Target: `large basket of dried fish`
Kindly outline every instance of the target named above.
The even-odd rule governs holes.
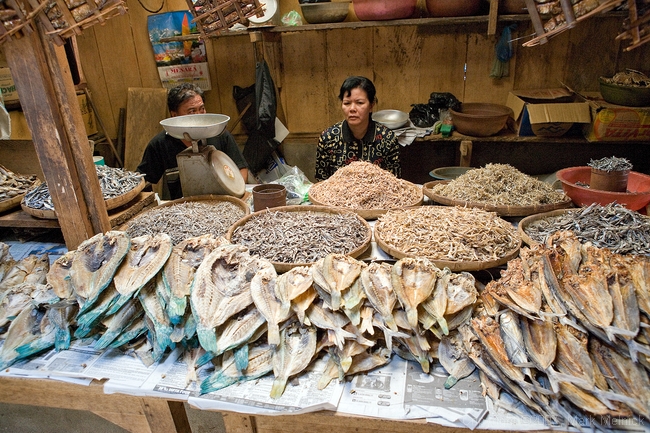
[[[424,184],[423,191],[426,196],[437,203],[454,206],[472,207],[494,212],[502,216],[525,216],[573,206],[570,198],[560,191],[555,190],[553,186],[521,172],[508,164],[488,164],[482,168],[471,170],[451,181],[433,181]]]
[[[119,230],[126,231],[130,236],[135,237],[147,234],[154,235],[160,233],[166,233],[171,237],[173,245],[177,245],[187,239],[208,234],[218,237],[224,237],[232,225],[246,215],[250,214],[250,207],[242,200],[228,195],[201,195],[170,201],[142,212],[121,226]]]
[[[117,168],[96,165],[97,174],[105,202],[107,210],[115,209],[131,201],[143,190],[145,183],[143,176],[141,174]],[[22,199],[21,204],[23,211],[34,217],[45,219],[57,219],[57,216],[48,187],[46,183],[42,183],[28,191]]]
[[[0,29],[0,43],[9,40],[12,36],[19,37],[34,30],[33,18],[38,18],[48,35],[59,45],[63,43],[62,39],[81,34],[82,30],[96,24],[103,24],[110,18],[125,14],[127,10],[125,2],[121,0],[31,0],[27,2],[18,2],[14,0],[8,0],[0,5],[0,18],[2,22]]]
[[[558,210],[529,216],[521,220],[518,225],[518,230],[523,241],[529,245],[545,244],[550,236],[557,232],[564,231],[572,231],[582,243],[590,243],[599,248],[606,248],[617,254],[628,255],[626,254],[650,256],[650,217],[628,209],[622,205],[614,203],[603,206],[595,203],[584,208]]]
[[[3,212],[19,206],[22,199],[29,189],[40,183],[40,181],[35,175],[27,176],[17,175],[0,164],[0,212]]]
[[[225,237],[231,242],[243,245],[249,249],[252,255],[260,256],[272,262],[277,272],[285,272],[295,267],[310,265],[331,253],[345,254],[355,258],[364,253],[369,246],[372,238],[372,228],[362,217],[351,211],[324,206],[307,206],[295,205],[274,208],[256,212],[246,216],[232,226]]]
[[[349,209],[366,219],[374,219],[392,209],[420,206],[424,198],[421,187],[405,180],[398,178],[391,173],[373,164],[363,161],[356,161],[337,170],[329,179],[312,185],[308,192],[310,201],[314,204],[324,206],[331,206]]]
[[[380,217],[374,227],[375,240],[382,250],[396,258],[413,257],[425,257],[432,261],[440,268],[447,267],[453,271],[474,271],[500,266],[517,256],[521,243],[521,238],[512,224],[500,218],[497,214],[474,208],[435,206],[422,206],[417,208],[390,211]]]

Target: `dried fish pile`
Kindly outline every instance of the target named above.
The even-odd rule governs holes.
[[[156,207],[140,214],[129,221],[126,226],[126,231],[133,237],[148,234],[167,233],[172,239],[173,245],[177,245],[182,241],[194,237],[207,234],[217,237],[224,236],[232,225],[245,215],[245,211],[235,204],[227,201],[190,201],[167,206]]]
[[[309,193],[314,200],[322,204],[360,210],[393,209],[417,204],[423,197],[421,188],[405,180],[399,179],[389,172],[371,163],[363,161],[356,161],[337,170],[330,178],[311,187]]]
[[[511,224],[500,218],[494,213],[472,208],[433,206],[424,206],[416,208],[397,210],[392,210],[379,218],[375,226],[375,235],[391,248],[410,256],[419,256],[431,259],[457,262],[470,261],[486,262],[501,259],[516,250],[520,244],[520,238]]]
[[[636,416],[647,419],[650,414],[650,333],[650,261],[647,257],[618,255],[579,241],[571,232],[557,232],[548,239],[547,245],[521,249],[520,257],[509,262],[500,279],[488,283],[481,295],[483,309],[471,320],[471,326],[462,329],[466,352],[480,370],[485,384],[496,384],[500,390],[514,396],[528,407],[551,423],[579,428],[576,418],[596,419],[607,427],[616,426],[616,420],[606,421],[612,418]]]
[[[446,184],[437,184],[432,187],[432,192],[450,199],[501,206],[531,206],[560,203],[566,201],[567,197],[561,192],[554,190],[552,186],[526,174],[507,164],[488,164],[482,168],[471,170]]]
[[[38,182],[38,178],[34,175],[28,176],[24,176],[16,174],[10,170],[1,165],[0,166],[0,202],[11,199],[26,192],[36,183]]]
[[[610,157],[607,157],[596,160],[590,160],[588,166],[595,169],[607,172],[620,171],[627,171],[631,170],[633,166],[630,161],[624,158],[620,158],[614,156]]]
[[[274,211],[270,210],[254,216],[233,231],[231,241],[247,247],[251,253],[277,263],[312,263],[330,253],[338,253],[347,254],[360,247],[368,240],[370,235],[368,227],[353,213],[330,213],[309,211],[306,207],[305,212]]]
[[[605,206],[593,204],[583,209],[573,209],[559,215],[545,217],[534,221],[523,227],[524,232],[534,241],[544,244],[550,236],[559,231],[572,231],[582,243],[589,242],[600,248],[606,248],[617,254],[632,254],[650,256],[650,217],[642,215],[619,204],[612,203]]]
[[[142,182],[143,175],[139,173],[129,171],[119,168],[95,165],[104,200],[110,199],[122,196],[132,190]],[[28,207],[34,209],[54,210],[54,206],[52,200],[48,187],[46,183],[43,183],[28,191],[23,200],[23,204]]]

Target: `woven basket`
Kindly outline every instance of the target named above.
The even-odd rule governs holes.
[[[186,0],[189,8],[194,17],[193,22],[195,22],[203,38],[211,36],[217,36],[224,32],[237,23],[247,26],[249,18],[253,16],[263,17],[264,5],[260,4],[259,0],[199,0],[195,2],[191,0]]]
[[[46,33],[59,45],[64,44],[62,39],[81,34],[82,30],[96,24],[102,24],[111,17],[126,14],[127,8],[123,0],[28,0],[19,4],[15,0],[5,0],[0,6],[0,43],[4,42],[13,36],[20,37],[34,31],[34,18],[39,20],[45,29]]]

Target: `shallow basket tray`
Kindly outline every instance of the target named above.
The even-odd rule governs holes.
[[[358,209],[337,207],[314,199],[311,193],[311,187],[308,192],[308,196],[311,203],[315,205],[336,208],[340,209],[344,209],[355,213],[360,216],[366,220],[374,220],[376,219],[390,210],[416,207],[422,205],[424,200],[424,195],[420,194],[419,200],[410,204],[405,205],[401,207],[389,209]],[[318,185],[320,182],[318,183],[313,185]]]
[[[579,212],[582,208],[571,208],[569,209],[560,209],[528,216],[520,221],[518,225],[518,232],[523,242],[530,246],[539,245],[541,243],[532,239],[525,231],[526,227],[536,221],[550,217],[562,215],[569,212]]]
[[[115,209],[129,202],[138,196],[138,194],[145,188],[145,181],[143,177],[139,184],[134,187],[134,188],[119,196],[105,200],[107,210]],[[31,208],[25,205],[21,201],[21,207],[23,211],[34,217],[44,219],[58,219],[55,210],[37,209]]]
[[[227,240],[231,241],[234,231],[245,224],[254,217],[265,212],[313,212],[337,214],[345,214],[350,213],[356,215],[366,229],[366,235],[362,244],[358,247],[345,255],[356,258],[365,252],[371,244],[372,236],[372,228],[365,219],[356,213],[348,209],[314,205],[307,206],[303,205],[291,205],[262,210],[245,216],[231,226],[226,235]],[[277,273],[287,272],[293,268],[301,266],[310,266],[314,263],[292,263],[272,262]]]
[[[26,193],[23,193],[16,196],[6,200],[0,201],[0,212],[4,212],[8,210],[10,210],[19,206],[22,200]]]
[[[510,251],[503,257],[496,260],[486,261],[459,261],[437,260],[429,258],[438,268],[442,269],[446,267],[455,272],[462,271],[476,271],[493,268],[504,264],[518,256],[521,245],[521,239],[517,246]],[[374,239],[377,244],[384,252],[397,259],[408,257],[414,258],[419,256],[413,254],[409,254],[392,247],[382,238],[381,232],[375,225],[374,235]]]
[[[487,211],[495,212],[501,216],[527,216],[558,209],[562,209],[572,207],[572,202],[568,196],[564,201],[557,203],[540,205],[524,206],[493,205],[491,204],[454,199],[436,194],[431,190],[435,185],[444,184],[451,182],[450,180],[429,181],[423,185],[423,193],[431,200],[437,203],[445,205],[477,208]]]

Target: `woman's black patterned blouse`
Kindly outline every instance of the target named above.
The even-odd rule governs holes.
[[[354,161],[361,160],[371,162],[392,173],[397,177],[401,177],[401,167],[399,159],[400,147],[394,132],[381,124],[371,120],[366,134],[360,141],[354,137],[346,121],[342,120],[325,130],[320,137],[317,149],[315,178],[319,181],[327,179],[338,169]]]

